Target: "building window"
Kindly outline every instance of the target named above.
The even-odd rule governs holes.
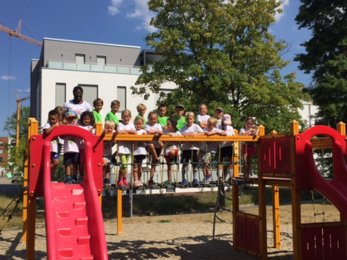
[[[66,84],[64,83],[56,83],[55,90],[55,106],[62,106],[66,101],[65,96],[66,98]]]
[[[75,54],[75,60],[76,64],[84,64],[85,62],[85,55],[83,54]]]
[[[0,154],[3,154],[4,152],[4,150],[0,150]]]
[[[126,95],[126,87],[124,86],[117,86],[117,100],[121,101],[120,102],[120,108],[119,110],[121,111],[127,108],[126,105],[126,100],[127,102]]]
[[[104,66],[106,65],[106,56],[98,56],[96,57],[97,61],[97,65]]]
[[[79,84],[83,89],[83,99],[92,105],[95,98],[96,99],[98,96],[98,86],[96,85],[85,85]]]

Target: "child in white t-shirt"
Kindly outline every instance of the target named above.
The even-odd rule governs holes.
[[[150,173],[150,178],[148,182],[149,187],[150,186],[154,185],[153,177],[154,178],[156,165],[159,161],[163,145],[159,140],[160,136],[163,134],[163,130],[162,126],[158,123],[158,116],[157,112],[153,111],[148,114],[148,121],[146,125],[145,124],[145,129],[147,132],[147,134],[151,134],[154,135],[153,140],[153,142],[148,144],[149,149],[151,154],[152,154],[152,163]]]
[[[171,185],[172,185],[172,178],[173,164],[177,163],[178,161],[179,145],[177,142],[167,142],[165,148],[164,153],[164,157],[166,161],[167,167],[168,176],[168,180],[164,182],[164,186],[167,187]],[[177,127],[177,121],[170,117],[167,121],[166,129],[165,127],[164,132],[165,135],[174,136],[179,136],[182,134],[177,130],[176,125]]]
[[[68,136],[64,138],[64,158],[65,172],[66,176],[64,182],[67,183],[75,183],[77,182],[77,178],[78,170],[80,162],[80,140],[77,138],[69,136]],[[66,125],[73,126],[77,126],[77,116],[75,112],[70,110],[65,113],[65,115]]]
[[[199,114],[197,116],[197,122],[199,126],[203,129],[205,129],[207,126],[207,121],[210,117],[210,115],[208,115],[208,110],[207,105],[202,103],[202,104],[199,105]]]
[[[251,142],[253,143],[245,143],[242,145],[241,152],[245,163],[244,168],[244,177],[247,182],[249,180],[249,176],[251,172],[252,162],[252,158],[256,156],[256,150],[255,143]],[[255,120],[251,117],[247,117],[244,122],[244,128],[241,128],[239,134],[245,136],[255,136],[257,135],[259,130],[258,129],[255,124]]]
[[[128,141],[120,141],[118,144],[118,154],[120,158],[121,162],[121,166],[119,171],[119,175],[117,185],[122,188],[125,188],[129,186],[127,179],[127,170],[129,163],[131,155],[132,149],[132,143]],[[137,134],[134,124],[130,122],[131,118],[131,111],[127,109],[124,109],[121,114],[122,122],[119,122],[117,129],[117,133],[120,134]]]
[[[95,121],[94,117],[93,112],[88,111],[84,111],[81,115],[79,122],[80,123],[80,127],[94,134],[95,132],[95,127],[94,129]]]
[[[133,171],[134,183],[134,188],[138,188],[143,187],[143,183],[141,182],[142,172],[142,164],[144,159],[145,161],[147,153],[146,146],[145,142],[139,141],[134,144],[134,155],[133,153],[134,161]],[[138,135],[146,135],[147,131],[143,128],[144,123],[144,119],[141,117],[136,117],[134,121],[135,126],[137,134]]]
[[[233,159],[233,142],[223,142],[221,146],[221,152],[220,159],[219,172],[223,172],[223,179],[227,179],[226,178],[229,173],[230,181],[233,176],[233,167],[232,163]],[[232,124],[231,117],[229,114],[224,114],[223,117],[221,128],[224,132],[225,131],[227,136],[234,136],[235,134],[234,129],[231,124]]]
[[[206,149],[203,157],[204,169],[203,167],[204,177],[204,183],[207,184],[210,182],[211,178],[211,163],[217,159],[215,158],[218,158],[219,143],[215,142],[207,142],[206,145]],[[207,128],[205,128],[205,136],[221,135],[225,136],[226,135],[225,131],[222,130],[218,128],[217,127],[218,120],[214,117],[210,117],[208,120],[207,124]]]
[[[46,136],[47,135],[56,127],[60,125],[58,112],[56,110],[53,110],[49,111],[47,123],[43,126],[43,132]],[[51,162],[51,170],[53,174],[60,161],[60,156],[58,147],[59,139],[58,137],[51,141],[51,152],[50,156]]]
[[[193,179],[192,186],[199,186],[200,184],[196,176],[197,171],[197,167],[199,163],[199,157],[198,153],[200,149],[200,144],[195,142],[183,142],[182,147],[182,154],[181,158],[182,168],[182,184],[181,182],[182,187],[188,187],[188,182],[186,178],[186,168],[188,164],[190,160],[192,164],[193,174]],[[198,125],[194,123],[195,117],[194,112],[186,112],[186,125],[179,132],[184,136],[190,136],[203,135],[204,133],[203,129]]]
[[[110,164],[114,161],[114,157],[115,155],[112,150],[113,146],[115,145],[113,141],[105,141],[104,144],[103,158],[104,172],[104,177],[105,175],[103,182],[105,185],[114,184],[115,177],[109,175],[111,175],[111,173]],[[106,120],[104,126],[104,130],[103,135],[108,134],[114,134],[116,133],[115,128],[115,123],[114,121],[110,121]],[[111,177],[112,183],[110,180],[110,176]]]

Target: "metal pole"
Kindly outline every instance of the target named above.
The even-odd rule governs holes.
[[[20,102],[22,102],[18,99],[16,100],[17,104],[16,119],[16,149],[18,149],[19,145],[20,128]]]

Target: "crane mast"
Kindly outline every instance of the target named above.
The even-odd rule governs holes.
[[[32,38],[25,35],[20,32],[20,27],[19,25],[17,30],[14,30],[6,26],[0,24],[0,31],[4,32],[9,34],[9,36],[13,36],[30,43],[41,47],[43,43],[37,40]],[[20,26],[21,22],[21,20],[19,23]]]

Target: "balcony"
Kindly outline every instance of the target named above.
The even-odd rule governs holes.
[[[64,70],[73,71],[96,72],[107,73],[122,74],[139,75],[141,74],[140,67],[121,66],[117,65],[108,65],[86,64],[68,63],[66,62],[48,61],[47,65],[46,67],[50,69]]]

